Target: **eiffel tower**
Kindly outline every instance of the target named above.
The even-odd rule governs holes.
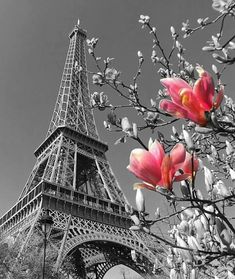
[[[45,211],[49,212],[54,221],[50,237],[58,239],[58,257],[55,265],[57,270],[61,268],[65,258],[72,255],[79,264],[80,272],[72,277],[81,279],[90,278],[102,279],[108,270],[114,266],[122,264],[136,271],[145,278],[165,278],[164,266],[160,253],[160,246],[154,242],[151,236],[142,232],[134,232],[128,229],[132,224],[131,220],[125,210],[125,206],[128,202],[119,185],[105,156],[108,146],[99,139],[92,111],[90,107],[90,96],[87,77],[85,48],[86,40],[86,32],[77,24],[69,35],[69,46],[55,107],[46,138],[35,152],[36,162],[30,175],[17,202],[0,220],[0,236],[2,240],[15,236],[24,231],[26,235],[24,246],[28,242],[38,224],[39,219]],[[161,275],[157,276],[153,274],[154,268],[158,270]],[[82,67],[82,71],[77,71],[77,65]],[[130,254],[135,251],[135,260]]]

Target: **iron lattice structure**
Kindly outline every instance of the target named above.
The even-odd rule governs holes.
[[[160,278],[164,277],[165,272],[160,245],[154,241],[150,235],[139,232],[135,233],[130,230],[131,222],[129,217],[125,210],[126,199],[113,173],[105,154],[109,147],[99,139],[92,111],[90,107],[90,98],[86,68],[85,44],[86,40],[86,32],[76,25],[69,36],[70,42],[57,100],[46,138],[35,152],[36,162],[27,182],[17,202],[0,220],[0,231],[1,239],[5,239],[10,236],[16,236],[23,231],[27,234],[22,250],[30,238],[43,211],[48,209],[54,221],[50,239],[54,241],[58,250],[58,256],[56,264],[57,269],[62,268],[64,259],[69,255],[75,262],[78,272],[72,275],[72,278],[92,278],[101,279],[110,268],[121,263],[130,267],[146,278],[156,278],[153,274],[153,266],[161,274]],[[131,250],[136,250],[136,260],[131,257]],[[78,71],[77,65],[82,67],[83,71]]]

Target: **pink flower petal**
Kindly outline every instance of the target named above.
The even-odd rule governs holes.
[[[197,98],[192,92],[191,90],[186,89],[182,89],[180,93],[181,97],[182,106],[188,111],[188,117],[195,122],[203,126],[207,123],[207,120],[205,114],[205,110],[198,99]]]
[[[200,72],[200,77],[195,83],[193,89],[193,93],[198,100],[200,104],[204,109],[206,111],[210,111],[213,105],[214,89],[214,83],[212,78],[210,74],[207,72],[203,70],[199,70]]]
[[[149,152],[153,155],[158,163],[159,167],[160,168],[162,161],[165,155],[164,149],[163,148],[161,144],[156,140],[150,145],[149,150]]]
[[[186,157],[184,162],[181,167],[181,168],[183,171],[183,172],[188,174],[192,176],[192,155],[187,152],[186,153]],[[199,162],[195,155],[194,158],[193,165],[194,171],[195,172],[197,171],[199,167]]]
[[[181,104],[181,99],[179,95],[180,90],[184,88],[186,88],[192,90],[191,86],[185,81],[179,78],[166,78],[160,80],[164,87],[166,87],[167,90],[173,101],[174,102],[177,104]]]
[[[171,149],[170,155],[172,163],[173,166],[176,167],[173,165],[178,165],[183,163],[185,159],[186,155],[186,151],[183,144],[179,143],[177,144],[176,144],[172,150]]]
[[[213,105],[214,107],[214,108],[218,109],[220,106],[223,100],[224,96],[224,89],[222,88],[217,94],[216,99]]]
[[[181,106],[169,100],[164,99],[162,100],[161,100],[159,104],[159,108],[165,111],[171,115],[176,117],[177,118],[184,118],[189,119],[188,113],[186,109],[185,109]]]
[[[183,173],[185,174],[178,175],[174,177],[174,182],[177,182],[185,180],[189,178],[190,176],[191,178],[191,175],[187,173]]]
[[[171,191],[172,189],[172,177],[171,170],[172,164],[171,159],[169,155],[166,155],[163,160],[162,162],[161,169],[162,177],[161,181],[161,185],[159,184],[161,186]]]
[[[136,176],[144,181],[153,185],[156,185],[161,178],[161,172],[158,163],[153,155],[149,152],[145,150],[141,149],[133,149],[130,155],[130,163],[128,167],[127,167],[129,171],[133,173]]]

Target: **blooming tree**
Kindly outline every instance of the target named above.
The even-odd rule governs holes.
[[[93,57],[98,71],[92,73],[93,83],[100,87],[109,86],[127,103],[119,105],[111,104],[106,94],[97,92],[92,93],[92,107],[101,110],[108,110],[107,120],[103,121],[105,128],[109,131],[116,131],[123,134],[115,143],[124,143],[129,139],[134,140],[139,146],[130,152],[130,161],[127,169],[137,177],[138,181],[134,186],[136,193],[136,208],[139,214],[135,215],[133,209],[126,207],[133,221],[133,226],[129,229],[142,230],[150,234],[167,247],[167,260],[170,278],[235,278],[235,247],[234,238],[235,232],[233,211],[235,200],[235,105],[232,99],[225,94],[226,87],[222,80],[227,68],[234,65],[235,59],[233,55],[235,34],[227,39],[225,27],[226,20],[233,20],[235,13],[235,0],[212,0],[212,8],[219,13],[215,18],[198,18],[196,27],[191,27],[189,21],[184,22],[182,28],[183,36],[171,27],[172,48],[169,53],[165,51],[156,28],[151,24],[149,16],[141,15],[139,21],[142,27],[148,30],[153,39],[153,49],[151,57],[153,64],[157,67],[160,81],[162,85],[155,99],[151,99],[149,107],[143,103],[141,94],[138,89],[139,79],[145,59],[141,51],[137,52],[138,68],[130,85],[121,80],[121,73],[112,66],[112,58],[104,59],[104,65],[96,54],[98,39],[87,40],[89,54]],[[215,61],[211,71],[199,65],[192,65],[185,57],[186,50],[183,46],[183,39],[206,28],[211,25],[216,25],[219,31],[206,44],[202,49],[213,57]],[[145,206],[145,201],[142,188],[155,192],[167,200],[168,207],[167,214],[160,214],[161,209],[157,209],[157,213],[154,219],[146,219]],[[132,109],[142,117],[142,123],[130,123],[129,118],[120,116],[122,108]],[[168,238],[157,234],[152,226],[161,225],[163,221],[169,225]],[[140,137],[148,129],[156,133],[155,139],[150,139],[148,145]],[[166,126],[172,126],[172,134],[169,139],[157,129]],[[202,175],[203,185],[199,182]],[[79,71],[84,71],[80,66]]]

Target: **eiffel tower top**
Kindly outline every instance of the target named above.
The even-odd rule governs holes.
[[[64,126],[68,127],[91,138],[98,139],[98,134],[97,132],[93,114],[90,105],[90,97],[86,67],[86,57],[85,53],[86,35],[86,31],[80,27],[80,21],[78,21],[69,35],[70,42],[59,89],[57,100],[47,134],[47,138],[59,127]]]

